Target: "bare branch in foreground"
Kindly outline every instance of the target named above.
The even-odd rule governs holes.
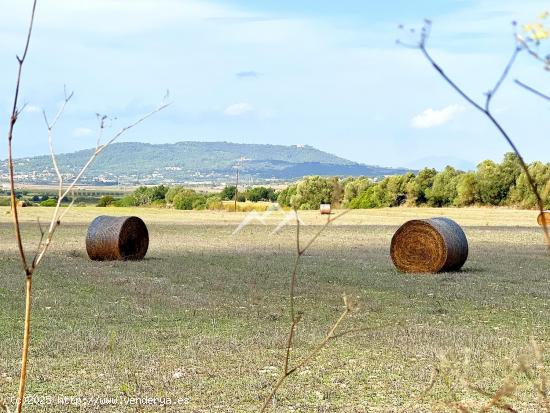
[[[58,167],[52,145],[50,144],[52,160],[59,182],[59,193],[56,206],[53,212],[46,238],[42,248],[35,258],[33,269],[41,262],[51,243],[53,236],[63,217],[74,203],[74,196],[71,203],[62,214],[60,213],[61,203],[74,188],[82,176],[87,170],[99,154],[126,132],[144,121],[150,117],[168,107],[171,103],[164,103],[145,115],[128,125],[122,128],[117,132],[104,144],[99,144],[94,151],[88,160],[66,188],[63,187],[63,180],[62,175]],[[49,141],[52,142],[52,135],[55,122],[57,122],[58,116],[56,116],[55,120],[52,124],[48,124],[48,131]],[[71,93],[66,99],[57,115],[62,113],[66,104],[72,95]]]
[[[545,94],[534,88],[524,83],[517,79],[515,79],[515,83],[526,90],[546,100],[550,101],[550,96]]]
[[[490,105],[493,98],[508,75],[511,68],[514,63],[519,52],[525,49],[525,42],[519,42],[516,34],[516,45],[511,57],[493,88],[486,95],[485,103],[483,106],[477,102],[452,80],[433,58],[427,50],[426,45],[428,39],[431,32],[431,21],[425,19],[425,23],[421,31],[420,39],[415,45],[417,49],[421,51],[430,64],[451,87],[469,103],[476,109],[485,115],[506,141],[518,158],[521,167],[527,178],[528,184],[536,198],[538,209],[542,216],[542,223],[545,240],[550,253],[550,232],[548,228],[550,224],[543,213],[544,209],[544,203],[534,180],[524,159],[510,136],[494,116],[490,109]],[[527,48],[528,52],[531,49]]]
[[[459,380],[464,386],[464,390],[470,390],[487,400],[480,406],[475,407],[474,402],[471,397],[467,398],[468,403],[455,398],[455,401],[448,405],[461,412],[473,412],[488,413],[496,410],[517,413],[520,411],[512,405],[513,400],[524,401],[522,397],[516,393],[526,387],[519,380],[521,376],[525,377],[532,386],[535,393],[538,399],[538,411],[550,413],[550,404],[548,382],[549,378],[545,369],[543,349],[532,336],[530,339],[530,353],[520,356],[517,363],[503,380],[501,385],[494,391],[485,389],[479,385],[471,382],[463,377]],[[434,379],[441,375],[441,369],[435,369],[437,375],[432,375],[432,379],[428,388],[424,395],[434,387]],[[444,382],[449,381],[449,378],[441,380]]]
[[[24,271],[28,275],[28,271],[27,260],[23,245],[18,217],[17,202],[15,191],[14,170],[12,144],[14,128],[19,116],[20,112],[18,105],[23,66],[28,52],[34,22],[37,0],[34,0],[23,54],[22,57],[17,56],[18,66],[17,78],[14,95],[12,110],[9,123],[8,136],[8,161],[11,197],[10,195],[12,213],[17,245]]]
[[[119,137],[127,131],[168,106],[168,104],[163,104],[126,127],[124,127],[111,137],[107,143],[100,146],[99,142],[90,158],[66,188],[64,188],[63,176],[56,160],[52,136],[54,128],[73,94],[68,94],[65,89],[64,101],[51,123],[49,122],[45,113],[43,113],[48,132],[48,139],[52,161],[58,180],[58,200],[47,231],[44,231],[39,221],[40,237],[35,255],[30,264],[27,257],[23,244],[15,189],[14,164],[12,146],[14,127],[22,110],[18,106],[23,66],[27,56],[34,22],[37,0],[34,0],[23,53],[21,57],[17,56],[18,68],[12,110],[9,122],[8,137],[8,162],[10,189],[11,208],[16,241],[21,262],[25,275],[25,310],[23,340],[21,358],[21,368],[16,409],[16,413],[22,413],[27,377],[28,355],[30,340],[31,306],[32,302],[32,276],[48,250],[53,238],[55,231],[60,224],[63,217],[74,203],[74,196],[71,204],[60,214],[61,201],[71,192],[78,181],[99,154]],[[0,402],[0,407],[5,411],[9,411],[4,402]]]
[[[309,241],[302,249],[300,245],[300,220],[295,209],[296,221],[296,257],[290,281],[290,311],[291,323],[287,341],[284,360],[281,375],[266,398],[260,410],[260,413],[267,411],[274,397],[287,378],[311,362],[327,345],[332,340],[345,334],[336,334],[336,330],[353,309],[344,293],[343,298],[344,310],[321,341],[300,361],[292,367],[290,366],[291,362],[292,348],[295,337],[298,324],[302,319],[302,313],[296,313],[295,306],[295,292],[298,270],[301,258],[313,243],[330,224],[345,214],[349,212],[349,210],[344,211],[332,218],[328,218],[326,223],[321,228]]]
[[[30,335],[30,313],[32,282],[32,272],[29,268],[23,244],[19,219],[15,189],[14,168],[12,144],[14,128],[20,113],[18,105],[23,66],[28,52],[34,22],[37,0],[34,0],[25,44],[24,51],[21,57],[17,56],[18,66],[17,77],[14,95],[12,110],[9,123],[8,136],[8,160],[10,191],[11,207],[14,228],[16,237],[16,241],[22,265],[26,278],[26,302],[24,332],[21,363],[21,370],[16,409],[18,413],[22,412],[22,403],[24,395],[26,380],[29,341]],[[5,410],[8,411],[8,407],[4,406]]]

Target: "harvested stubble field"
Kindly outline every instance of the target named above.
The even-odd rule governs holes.
[[[156,209],[74,208],[59,230],[53,247],[34,279],[34,305],[28,395],[35,403],[28,405],[28,412],[91,411],[121,412],[146,411],[225,412],[257,411],[280,371],[289,326],[288,285],[295,252],[295,227],[290,226],[271,236],[283,213],[275,212],[266,219],[268,225],[250,225],[234,236],[232,232],[246,213],[176,211]],[[350,333],[330,343],[317,359],[283,385],[272,412],[435,412],[454,411],[448,404],[459,399],[471,403],[487,400],[463,385],[460,376],[490,392],[496,391],[522,354],[528,353],[530,334],[543,344],[550,333],[550,264],[534,212],[499,209],[427,209],[402,208],[350,212],[327,229],[303,258],[296,302],[305,315],[298,331],[295,359],[307,352],[321,338],[341,311],[341,296],[345,291],[360,307],[341,327]],[[461,223],[470,242],[470,256],[461,272],[435,275],[407,275],[398,273],[391,264],[388,245],[395,230],[409,218],[445,215]],[[4,207],[0,212],[0,396],[8,400],[16,394],[23,309],[23,281],[9,218]],[[98,214],[138,215],[148,224],[151,243],[146,260],[139,262],[91,262],[86,255],[84,241],[88,223]],[[157,397],[184,398],[179,406],[158,407],[58,405],[58,396],[92,398]],[[21,209],[28,248],[34,248],[38,237],[37,216],[45,223],[52,210],[47,208]],[[516,397],[509,402],[520,411],[541,411],[531,385],[519,376]],[[303,240],[315,233],[326,218],[315,212],[304,212]],[[435,367],[440,371],[432,388],[424,395]],[[52,405],[45,399],[32,399],[36,396],[53,397]]]

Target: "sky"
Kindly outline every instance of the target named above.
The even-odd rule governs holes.
[[[107,135],[155,108],[169,89],[171,106],[123,136],[122,140],[163,143],[191,140],[294,145],[303,143],[357,162],[376,165],[413,167],[453,165],[466,169],[485,159],[499,160],[509,148],[493,126],[445,83],[417,50],[395,44],[397,39],[414,42],[417,35],[398,29],[399,24],[418,29],[426,17],[434,23],[427,47],[437,61],[466,92],[483,103],[484,93],[494,85],[514,48],[512,21],[531,23],[550,3],[542,0],[414,0],[370,1],[360,0],[214,0],[39,0],[31,45],[23,74],[21,100],[26,105],[15,130],[14,153],[19,157],[48,153],[48,140],[42,110],[51,118],[63,100],[64,86],[75,93],[53,133],[56,152],[69,152],[94,146],[97,140],[97,113],[111,116]],[[512,83],[517,78],[550,94],[550,73],[523,52],[493,101],[494,112],[528,160],[550,161],[550,152],[540,150],[550,126],[550,104]],[[0,0],[0,117],[7,128],[17,67],[16,54],[21,53],[32,0]],[[0,159],[7,157],[6,145],[0,145]]]

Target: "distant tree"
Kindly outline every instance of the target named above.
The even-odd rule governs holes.
[[[224,200],[234,200],[236,191],[236,186],[232,185],[234,186],[227,186],[222,190],[221,195],[221,199]]]
[[[437,173],[436,169],[430,168],[425,168],[420,170],[417,176],[407,184],[406,188],[407,196],[407,200],[409,204],[417,206],[423,204],[427,203],[426,190],[432,186],[435,177]]]
[[[192,203],[192,209],[195,210],[204,210],[206,207],[206,202],[207,198],[203,196],[198,196],[200,197],[195,198]]]
[[[522,172],[519,176],[514,187],[509,194],[510,203],[525,208],[532,208],[537,207],[537,200],[535,195],[531,189],[526,175]],[[546,208],[550,208],[550,196],[549,192],[550,174],[550,164],[536,161],[530,164],[528,169],[532,177],[543,200],[544,205]]]
[[[137,205],[149,205],[156,201],[165,201],[165,197],[167,193],[168,189],[165,185],[158,185],[160,186],[148,187],[144,186],[140,187],[134,191],[133,196]]]
[[[519,157],[513,152],[509,152],[504,155],[504,159],[499,165],[499,171],[501,175],[501,179],[504,186],[508,187],[509,191],[514,187],[517,179],[522,172],[522,168]]]
[[[466,206],[473,205],[480,202],[481,198],[480,199],[477,177],[474,172],[469,172],[462,174],[457,177],[456,192],[457,192],[454,203],[457,206]]]
[[[374,184],[371,179],[364,177],[360,177],[356,179],[346,179],[343,184],[344,185],[343,204],[344,207],[348,207],[353,199],[357,198],[360,194]]]
[[[341,197],[342,191],[340,185],[339,178],[335,177],[327,178],[319,176],[310,176],[305,178],[296,185],[296,193],[291,197],[290,202],[291,206],[301,209],[318,209],[322,203],[337,203],[341,202],[341,198],[337,200],[336,195],[340,195]]]
[[[385,190],[387,194],[386,195],[385,203],[389,203],[389,206],[398,206],[406,202],[407,196],[407,185],[415,179],[415,175],[411,172],[409,172],[403,175],[398,175],[390,176],[383,179],[380,183],[381,188]]]
[[[257,187],[254,187],[247,190],[244,195],[248,200],[252,202],[267,201],[271,201],[277,198],[276,197],[274,189],[261,186]]]
[[[425,194],[428,205],[438,207],[453,205],[458,194],[457,191],[457,187],[458,177],[460,176],[461,172],[450,166],[446,166],[444,170],[435,175],[431,188],[426,189]]]
[[[190,210],[194,209],[200,205],[206,205],[206,196],[193,190],[189,189],[182,189],[174,195],[173,200],[174,208],[181,210]],[[204,209],[203,207],[199,209]]]
[[[56,207],[57,203],[57,200],[54,198],[50,198],[46,200],[40,202],[40,206],[47,207]]]
[[[328,178],[332,185],[332,192],[330,201],[331,205],[335,208],[339,208],[343,202],[344,190],[344,186],[341,180],[337,177]]]
[[[480,197],[482,203],[488,205],[502,205],[506,199],[510,189],[508,177],[504,176],[503,172],[500,166],[491,160],[485,160],[478,165],[476,174],[477,178]]]
[[[97,207],[106,207],[111,205],[115,202],[115,198],[113,196],[109,195],[105,195],[100,198],[97,204]]]
[[[388,196],[388,194],[380,184],[376,184],[369,187],[365,190],[356,198],[351,201],[349,205],[350,209],[365,209],[386,207],[390,206],[392,200]]]
[[[128,207],[137,206],[136,201],[136,200],[133,195],[127,195],[113,202],[113,205],[117,207]]]
[[[166,203],[173,204],[174,200],[174,197],[180,192],[185,190],[184,186],[179,185],[178,186],[174,186],[169,188],[166,193],[165,196]]]
[[[217,194],[213,194],[215,195],[210,195],[206,198],[205,207],[207,209],[212,210],[216,210],[223,209],[223,204],[219,195]]]
[[[285,207],[290,207],[291,205],[291,201],[292,197],[296,194],[297,188],[297,184],[293,184],[280,191],[276,201],[282,206]]]

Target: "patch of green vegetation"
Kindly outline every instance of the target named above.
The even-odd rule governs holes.
[[[418,173],[408,172],[402,175],[387,176],[380,181],[374,181],[365,177],[341,179],[333,177],[325,177],[315,176],[307,177],[281,191],[277,200],[281,205],[301,209],[318,209],[322,202],[353,209],[363,209],[393,207],[404,205],[437,207],[481,205],[486,206],[513,206],[523,208],[537,208],[536,199],[530,188],[526,175],[522,170],[518,157],[512,153],[507,153],[500,164],[487,160],[480,163],[475,172],[463,172],[449,166],[439,172],[431,168],[421,169]],[[550,193],[544,192],[550,177],[550,163],[536,162],[529,164],[529,171],[540,193],[544,194],[544,205],[550,208]]]

